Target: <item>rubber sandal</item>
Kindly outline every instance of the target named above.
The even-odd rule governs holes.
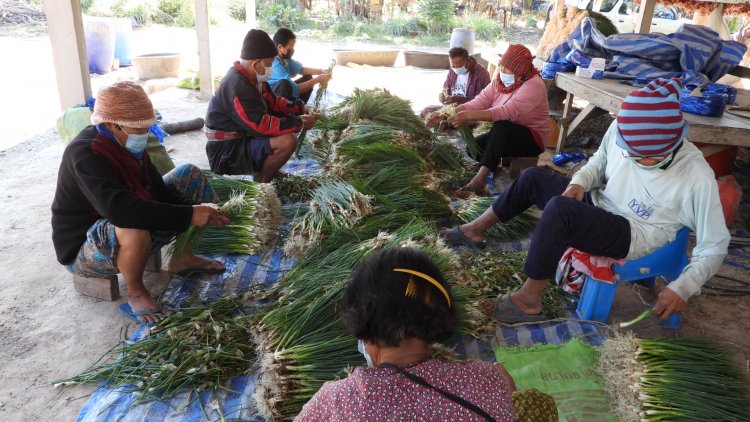
[[[546,314],[542,312],[538,314],[528,314],[524,312],[514,304],[509,294],[505,294],[498,298],[496,302],[494,311],[492,313],[492,319],[499,322],[509,324],[528,322],[537,322],[544,321],[549,319]]]
[[[460,230],[460,226],[457,226],[443,232],[443,236],[446,242],[450,245],[458,247],[460,246],[464,246],[468,247],[474,251],[484,250],[486,246],[486,242],[477,242],[470,239],[464,234]]]
[[[162,308],[160,307],[156,309],[137,311],[133,311],[129,303],[124,303],[119,306],[120,312],[135,322],[140,324],[144,323],[151,324],[155,324],[143,321],[138,318],[139,316],[150,315],[159,315],[165,318],[165,315]]]

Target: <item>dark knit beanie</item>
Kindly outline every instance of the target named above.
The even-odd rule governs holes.
[[[262,30],[256,29],[251,29],[244,38],[240,58],[246,60],[264,59],[277,56],[278,52],[276,46],[267,33]]]

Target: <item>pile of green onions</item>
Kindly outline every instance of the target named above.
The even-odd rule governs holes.
[[[729,352],[704,338],[671,338],[647,340],[634,338],[631,334],[618,334],[604,342],[599,350],[600,356],[598,370],[613,401],[616,414],[623,421],[747,421],[750,407],[749,383],[743,379],[740,369],[735,365]]]
[[[229,297],[218,300],[203,307],[184,308],[168,316],[158,324],[145,329],[145,336],[136,342],[126,341],[112,348],[91,367],[79,375],[54,382],[55,386],[68,386],[106,381],[115,387],[123,387],[134,394],[136,404],[154,400],[167,401],[183,390],[192,390],[196,399],[201,391],[228,391],[225,384],[231,377],[243,374],[252,366],[256,357],[250,330],[256,316],[245,306],[248,301],[242,297]],[[117,360],[104,363],[112,358]]]
[[[299,218],[295,219],[291,233],[285,244],[285,253],[290,256],[299,257],[312,246],[319,244],[326,231],[334,230],[338,228],[352,228],[359,221],[370,214],[372,210],[370,203],[370,198],[356,190],[353,186],[341,180],[331,179],[325,181],[312,192],[310,201],[307,205],[307,211]]]

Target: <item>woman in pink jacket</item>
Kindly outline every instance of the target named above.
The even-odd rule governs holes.
[[[472,158],[479,161],[481,167],[473,178],[462,190],[470,191],[487,197],[490,193],[485,186],[489,173],[496,169],[501,157],[534,157],[544,152],[544,140],[548,138],[550,133],[548,103],[545,85],[532,63],[533,56],[524,45],[509,45],[499,62],[499,76],[474,99],[456,108],[456,113],[450,120],[455,128],[472,121],[492,121],[493,125],[491,131],[476,138],[481,150],[480,155]]]

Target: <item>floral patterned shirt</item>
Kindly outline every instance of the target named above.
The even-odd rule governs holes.
[[[304,407],[295,421],[482,421],[484,418],[433,390],[420,386],[392,368],[372,368],[358,367],[346,379],[324,383],[322,387]],[[424,379],[433,386],[458,396],[479,407],[498,421],[513,421],[515,412],[510,390],[501,370],[492,363],[473,361],[458,363],[448,363],[435,358],[403,369]]]

